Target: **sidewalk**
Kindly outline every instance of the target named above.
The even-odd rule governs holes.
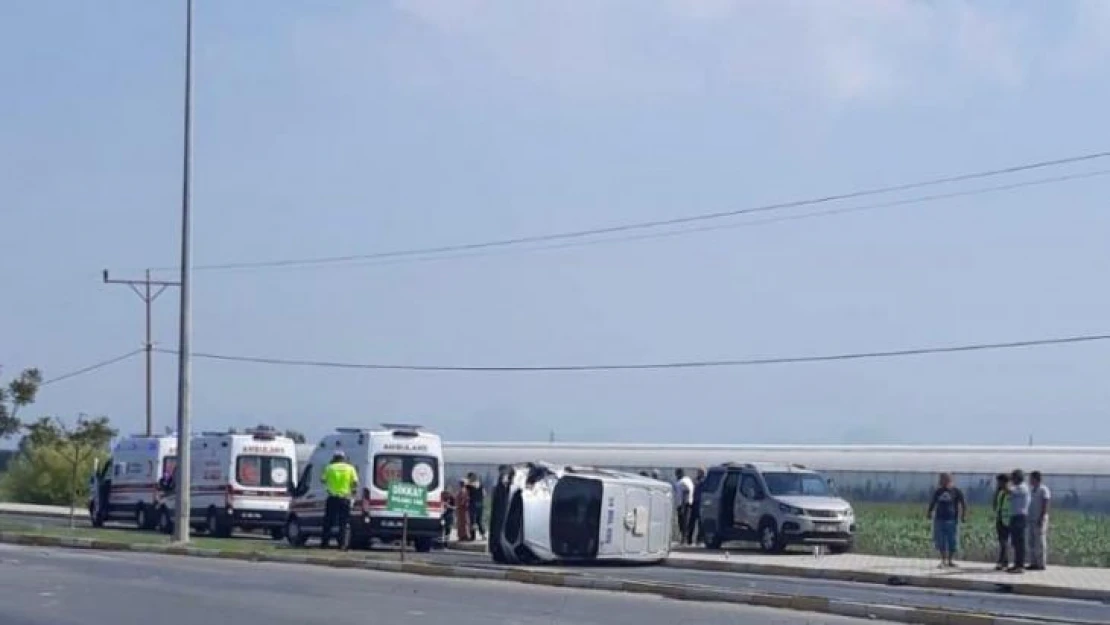
[[[36,505],[32,504],[0,503],[0,515],[19,516],[68,517],[71,510],[67,507]],[[75,509],[76,514],[81,515],[87,514],[80,504]]]
[[[976,562],[961,563],[958,569],[938,569],[937,561],[856,554],[828,555],[819,556],[789,554],[771,555],[748,551],[709,551],[704,549],[675,548],[664,565],[677,568],[766,575],[774,575],[899,586],[911,586],[980,592],[1003,592],[1021,595],[1110,602],[1110,568],[1051,567],[1047,570],[1016,575],[995,571],[992,564]],[[485,542],[451,543],[448,548],[473,552],[486,552]]]

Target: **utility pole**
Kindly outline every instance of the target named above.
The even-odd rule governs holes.
[[[124,284],[128,286],[138,295],[145,305],[145,340],[144,345],[146,365],[146,391],[145,404],[146,426],[145,431],[147,436],[151,436],[153,432],[152,405],[152,352],[153,348],[152,335],[152,304],[165,289],[172,286],[180,286],[179,282],[165,281],[152,281],[151,272],[148,268],[145,274],[145,280],[123,280],[110,278],[108,269],[103,271],[103,283],[108,284]],[[158,288],[152,291],[152,287]]]
[[[185,70],[183,130],[183,174],[181,222],[180,297],[179,331],[178,412],[177,417],[178,453],[177,476],[175,483],[176,505],[174,527],[175,542],[188,543],[190,536],[191,492],[190,406],[191,318],[191,176],[192,112],[193,0],[186,0],[185,43]]]

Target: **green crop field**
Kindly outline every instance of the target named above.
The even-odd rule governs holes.
[[[882,504],[854,503],[859,526],[855,552],[902,557],[935,557],[936,553],[932,546],[931,522],[925,516],[926,504]],[[1063,565],[1101,567],[1110,567],[1110,516],[1083,513],[1069,510],[1054,510],[1050,515],[1048,541],[1049,563]],[[985,507],[972,507],[967,524],[961,530],[961,552],[959,559],[993,562],[997,555],[995,532],[991,511]]]

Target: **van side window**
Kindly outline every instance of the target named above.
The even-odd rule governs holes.
[[[702,486],[702,492],[716,492],[720,485],[724,472],[720,471],[709,471]]]
[[[747,499],[756,499],[758,494],[760,491],[757,481],[753,475],[749,474],[744,474],[742,477],[740,489],[741,494]]]

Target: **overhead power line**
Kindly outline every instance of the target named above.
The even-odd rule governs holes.
[[[821,204],[869,196],[899,192],[919,188],[1013,174],[1022,172],[1090,161],[1110,157],[1110,150],[1064,158],[1021,164],[1008,167],[929,179],[916,182],[870,188],[819,197],[674,218],[622,224],[605,227],[459,244],[349,255],[262,261],[253,261],[200,265],[195,266],[194,270],[219,270],[321,265],[362,261],[400,258],[435,254],[481,250],[491,248],[574,239],[715,220],[749,214],[768,212]],[[160,267],[160,271],[178,269],[175,267]]]
[[[331,265],[358,266],[373,266],[472,258],[499,254],[542,251],[666,238],[693,234],[759,226],[877,210],[1020,189],[1078,180],[1088,179],[1110,175],[1110,168],[1085,172],[1047,177],[1013,183],[980,187],[951,192],[917,196],[884,202],[827,209],[810,212],[770,217],[733,223],[718,223],[658,232],[633,233],[615,237],[565,241],[542,246],[493,248],[434,255],[430,253],[424,256],[370,258],[358,261],[336,262]],[[226,267],[227,270],[255,270],[269,268],[310,268],[323,266],[323,262],[297,266],[292,262],[281,267]]]
[[[127,353],[62,375],[43,381],[39,386],[46,386],[96,371],[123,361],[142,353],[145,349],[138,349]]]
[[[1074,336],[1025,340],[997,343],[980,343],[949,346],[919,347],[885,351],[858,352],[823,355],[772,357],[720,360],[705,360],[647,363],[550,365],[534,366],[483,366],[415,365],[364,363],[260,357],[198,352],[192,354],[195,358],[270,365],[344,369],[491,373],[634,370],[707,368],[771,365],[888,358],[951,353],[1011,349],[1082,343],[1110,340],[1110,334],[1090,334]],[[176,354],[175,350],[157,349],[161,353]]]

